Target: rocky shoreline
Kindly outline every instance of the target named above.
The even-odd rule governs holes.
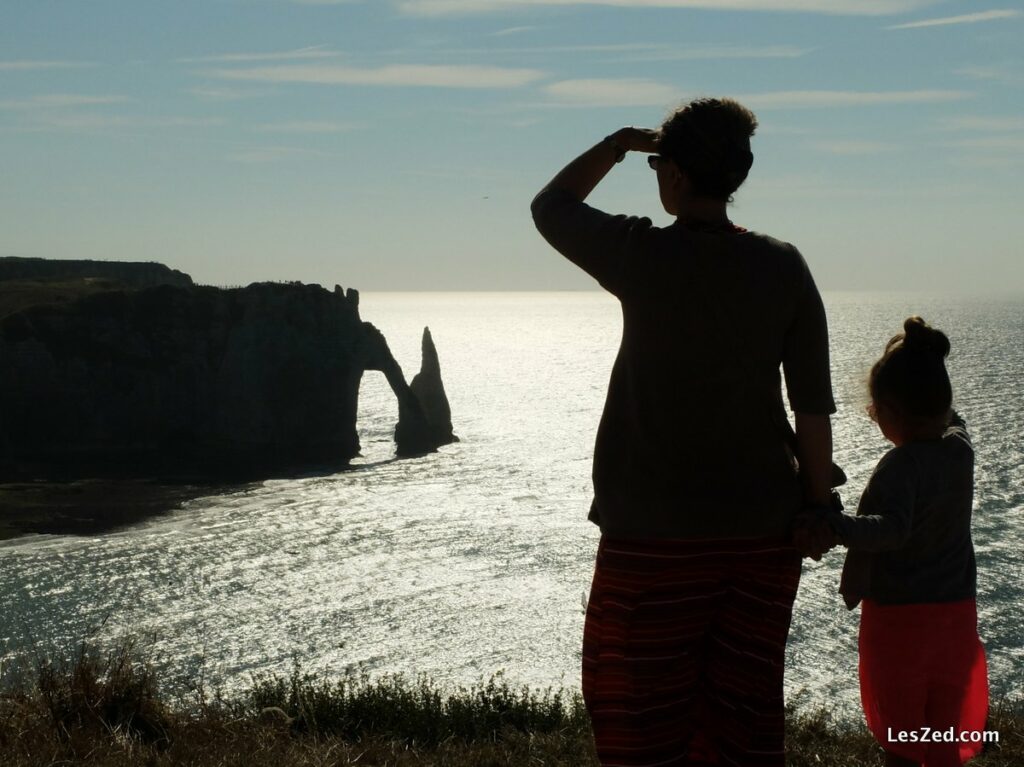
[[[185,501],[230,489],[235,486],[206,484],[171,483],[142,479],[103,480],[91,479],[66,482],[29,482],[0,484],[0,541],[33,534],[48,534],[84,536],[104,533],[174,511]]]

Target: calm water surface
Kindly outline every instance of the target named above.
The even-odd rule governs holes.
[[[585,518],[589,504],[592,446],[622,322],[615,301],[597,293],[363,294],[361,312],[384,332],[409,379],[418,370],[420,334],[429,325],[438,348],[459,443],[420,459],[395,461],[391,436],[398,409],[381,373],[368,373],[362,382],[359,423],[364,455],[348,473],[260,483],[188,503],[179,511],[120,532],[88,538],[34,536],[0,544],[0,660],[10,660],[32,647],[69,648],[91,631],[104,641],[127,635],[142,638],[168,681],[183,690],[202,668],[208,680],[233,688],[246,683],[252,671],[287,670],[296,656],[309,670],[424,673],[441,680],[467,684],[502,669],[512,682],[577,687],[584,602],[599,534]],[[1024,507],[1024,301],[963,299],[892,294],[827,294],[838,414],[834,422],[837,460],[848,472],[847,503],[854,503],[886,444],[863,413],[865,372],[906,315],[917,312],[950,335],[956,404],[972,430],[978,455],[974,534],[978,557],[980,628],[989,653],[993,691],[1017,694],[1024,684],[1021,511]],[[821,563],[806,562],[788,648],[787,691],[851,716],[856,709],[856,613],[847,613],[836,591],[842,555],[835,551]]]

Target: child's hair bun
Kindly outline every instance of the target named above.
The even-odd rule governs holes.
[[[942,332],[930,326],[919,316],[914,315],[906,319],[903,326],[904,330],[903,346],[908,352],[919,353],[929,353],[937,355],[940,359],[944,359],[950,352],[950,343],[948,337]]]
[[[903,324],[903,332],[896,335],[887,344],[883,356],[872,367],[869,383],[870,394],[874,403],[882,403],[906,416],[929,419],[946,415],[951,405],[952,389],[944,361],[950,350],[950,342],[945,334],[929,325],[919,316],[910,316]]]

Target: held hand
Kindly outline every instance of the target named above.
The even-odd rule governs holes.
[[[816,561],[820,561],[822,553],[813,546],[812,536],[809,529],[806,525],[802,525],[798,523],[792,533],[792,544],[798,551],[802,557],[809,557]]]
[[[830,524],[819,515],[812,512],[802,514],[796,518],[792,538],[793,544],[803,556],[808,557],[816,561],[820,561],[822,555],[840,543]]]
[[[658,130],[630,127],[626,127],[615,132],[612,137],[617,145],[628,151],[634,151],[648,153],[656,153],[660,134]]]

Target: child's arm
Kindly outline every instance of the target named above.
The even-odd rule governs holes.
[[[858,506],[857,516],[836,513],[829,516],[828,521],[840,542],[848,548],[869,551],[895,550],[904,546],[910,535],[912,529],[915,494],[915,468],[911,458],[902,451],[892,450],[882,459],[871,478]]]

